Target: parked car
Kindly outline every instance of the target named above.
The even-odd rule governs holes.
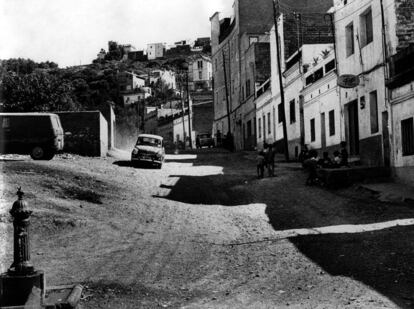
[[[155,165],[159,168],[161,168],[165,158],[165,150],[163,142],[163,137],[157,135],[145,134],[139,134],[136,144],[131,154],[131,162],[134,163],[143,162],[147,162]]]
[[[0,140],[0,153],[7,154],[15,153],[18,154],[29,154],[35,160],[51,160],[57,152],[63,150],[64,144],[64,133],[58,115],[50,113],[0,113],[0,123],[1,127]]]
[[[198,134],[196,138],[196,146],[197,148],[208,147],[214,147],[214,139],[213,139],[211,134],[207,133],[200,133],[202,134]]]

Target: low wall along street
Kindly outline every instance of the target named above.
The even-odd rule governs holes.
[[[108,127],[107,122],[99,111],[86,111],[82,112],[57,112],[60,118],[65,134],[65,142],[64,151],[86,156],[106,156],[108,149]]]

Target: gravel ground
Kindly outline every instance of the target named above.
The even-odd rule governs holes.
[[[49,162],[33,161],[26,157],[6,156],[1,160],[0,229],[0,261],[1,271],[5,271],[12,262],[12,229],[8,212],[14,200],[17,186],[22,186],[27,200],[34,211],[31,228],[32,262],[46,273],[48,286],[81,282],[85,287],[82,300],[83,308],[414,308],[414,208],[411,203],[382,203],[375,194],[356,186],[336,191],[304,186],[305,175],[296,163],[278,163],[275,178],[256,179],[253,154],[203,151],[195,154],[169,155],[161,171],[144,165],[137,168],[130,165],[127,153],[118,152],[111,158],[88,158],[72,155],[61,155]]]

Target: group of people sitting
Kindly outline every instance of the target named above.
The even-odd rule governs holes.
[[[275,176],[274,172],[275,166],[275,155],[274,146],[271,144],[264,143],[263,150],[259,151],[257,158],[257,174],[258,178],[263,178],[264,176],[264,170],[266,166],[268,173],[269,178],[270,177],[274,177]]]
[[[322,158],[318,158],[318,152],[315,150],[309,150],[305,147],[306,152],[302,154],[303,156],[302,164],[304,168],[308,170],[309,175],[306,181],[306,185],[312,185],[318,183],[319,179],[318,180],[317,169],[320,168],[330,168],[349,167],[348,157],[348,153],[345,142],[341,142],[341,146],[340,150],[333,153],[334,157],[331,159],[328,152],[324,152]]]

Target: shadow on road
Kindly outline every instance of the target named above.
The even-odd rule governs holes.
[[[140,162],[122,161],[116,161],[112,164],[122,167],[127,167],[143,169],[156,169],[156,166],[148,162]]]
[[[308,187],[304,185],[306,175],[301,171],[294,168],[280,166],[275,170],[279,177],[256,180],[254,162],[235,155],[217,157],[213,155],[199,155],[197,159],[184,161],[191,164],[196,168],[201,165],[223,166],[223,174],[206,176],[176,175],[169,176],[179,178],[174,186],[161,185],[162,188],[171,190],[164,198],[190,204],[234,206],[256,203],[266,204],[266,215],[275,231],[283,231],[295,229],[306,229],[313,230],[320,227],[333,227],[351,224],[350,230],[338,233],[326,232],[315,235],[296,236],[289,239],[301,252],[333,276],[346,276],[370,286],[380,293],[388,297],[403,308],[414,308],[414,226],[398,226],[391,228],[381,228],[375,231],[359,232],[352,231],[352,225],[363,225],[379,223],[400,219],[414,218],[414,208],[407,203],[384,203],[379,201],[373,193],[356,187],[332,191],[317,187]],[[169,162],[184,162],[171,158]]]
[[[345,276],[364,283],[384,295],[388,297],[402,308],[414,308],[414,231],[413,227],[398,227],[379,231],[353,234],[331,234],[304,236],[289,239],[302,253],[319,265],[327,272],[334,276]]]

